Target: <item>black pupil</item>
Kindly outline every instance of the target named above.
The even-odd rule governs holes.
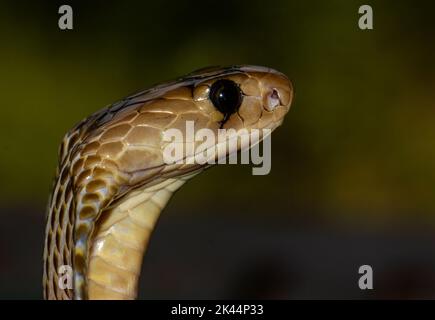
[[[212,102],[215,107],[221,112],[226,115],[232,114],[237,111],[241,104],[242,100],[242,95],[239,86],[234,82],[230,80],[222,79],[223,80],[218,80],[211,86],[209,95]]]

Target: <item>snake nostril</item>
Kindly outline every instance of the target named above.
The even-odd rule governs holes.
[[[266,108],[268,111],[272,111],[278,106],[279,106],[281,101],[280,100],[279,91],[274,88],[268,93],[266,101]]]

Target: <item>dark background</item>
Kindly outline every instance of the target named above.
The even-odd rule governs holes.
[[[291,111],[272,139],[272,172],[266,176],[252,176],[248,165],[217,166],[200,175],[180,190],[163,213],[154,233],[144,262],[140,298],[435,298],[435,293],[435,40],[434,3],[427,1],[248,1],[117,1],[59,2],[1,1],[0,16],[0,298],[41,298],[42,256],[45,208],[56,164],[57,147],[64,133],[77,122],[91,113],[135,91],[208,65],[252,64],[270,66],[285,73],[293,80],[296,96]],[[74,11],[74,31],[59,31],[57,10],[61,4],[71,4]],[[375,30],[363,31],[358,28],[358,7],[363,4],[373,5]],[[358,287],[358,267],[365,264],[372,265],[374,272],[374,291],[361,291]]]

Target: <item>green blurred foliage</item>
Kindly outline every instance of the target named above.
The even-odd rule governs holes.
[[[252,176],[248,166],[217,166],[187,185],[178,195],[176,206],[209,205],[224,211],[228,203],[244,208],[242,212],[265,210],[272,213],[290,214],[293,208],[343,215],[362,214],[377,217],[405,214],[431,217],[435,211],[435,62],[435,24],[433,20],[434,2],[392,1],[323,1],[282,0],[273,2],[257,1],[242,2],[208,1],[112,1],[74,2],[74,31],[60,31],[57,26],[59,3],[3,2],[0,6],[0,86],[2,95],[0,137],[0,200],[3,206],[26,202],[46,202],[56,164],[57,147],[64,133],[77,122],[91,113],[137,90],[208,65],[255,64],[273,67],[287,74],[294,83],[296,94],[294,104],[282,128],[276,131],[272,140],[272,173],[265,177]],[[358,6],[371,3],[374,10],[374,31],[361,31],[358,27]]]

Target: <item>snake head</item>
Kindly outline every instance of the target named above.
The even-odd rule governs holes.
[[[119,171],[133,176],[131,183],[138,183],[152,171],[150,169],[179,172],[179,166],[169,166],[164,160],[164,151],[169,141],[164,139],[166,133],[176,130],[182,133],[182,141],[178,144],[184,148],[183,153],[184,161],[187,157],[196,156],[188,150],[195,150],[198,143],[211,148],[216,147],[216,140],[194,141],[188,135],[187,122],[194,123],[194,134],[204,128],[218,135],[220,129],[232,130],[239,134],[244,130],[261,129],[273,130],[281,124],[290,107],[293,96],[293,86],[284,74],[270,68],[254,66],[233,66],[225,68],[203,69],[179,79],[159,85],[126,98],[96,113],[83,121],[73,130],[74,134],[83,136],[80,146],[73,149],[74,145],[64,149],[77,150],[75,158],[92,157],[96,160],[90,164],[109,166],[106,162],[113,164]],[[190,143],[196,144],[193,148],[186,147]],[[240,145],[234,151],[240,151]]]
[[[290,108],[293,96],[293,88],[289,79],[283,74],[273,69],[256,66],[234,66],[229,68],[219,69],[204,69],[199,73],[195,73],[197,79],[193,89],[192,98],[200,106],[202,110],[210,115],[211,120],[219,123],[220,128],[244,129],[274,129],[280,125]]]
[[[96,153],[99,159],[115,161],[118,169],[135,177],[137,172],[148,174],[150,168],[163,168],[167,171],[178,170],[178,166],[169,166],[164,160],[164,151],[168,143],[164,134],[178,130],[182,135],[178,146],[183,146],[183,159],[195,156],[196,147],[200,144],[208,148],[217,148],[216,140],[194,141],[188,136],[187,122],[195,124],[193,130],[195,134],[202,129],[212,131],[217,138],[220,129],[233,130],[237,136],[253,129],[268,129],[272,131],[280,125],[289,109],[293,98],[293,86],[285,75],[270,68],[254,66],[234,66],[225,68],[203,69],[172,82],[165,83],[126,98],[93,115],[91,119],[83,122],[89,126],[83,130],[88,131],[83,150],[86,153]],[[242,148],[238,146],[230,152],[238,151]],[[135,183],[143,178],[133,178]],[[186,146],[190,143],[195,145],[191,148]]]
[[[178,120],[171,124],[172,128],[187,132],[186,122],[190,121],[196,125],[191,131],[197,132],[202,137],[198,141],[190,142],[186,133],[180,142],[186,145],[186,141],[193,144],[189,149],[193,151],[186,157],[198,157],[194,150],[205,150],[209,153],[210,149],[214,149],[209,159],[213,159],[213,155],[220,154],[215,159],[220,159],[243,149],[250,148],[266,137],[269,133],[282,124],[284,118],[290,108],[293,96],[293,88],[289,79],[283,74],[273,69],[256,66],[233,66],[226,68],[216,68],[202,69],[186,77],[184,86],[176,89],[165,95],[171,97],[191,96],[191,103],[196,107],[195,112],[185,112]],[[205,129],[214,132],[214,136],[221,139],[219,143],[214,139],[200,133]],[[199,143],[202,148],[197,148]],[[178,108],[174,103],[174,109]]]

